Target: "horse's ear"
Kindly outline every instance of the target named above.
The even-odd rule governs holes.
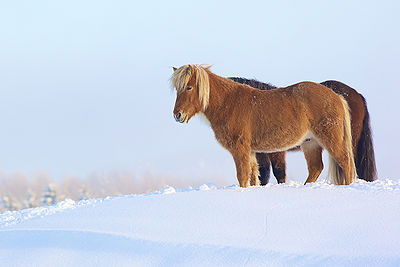
[[[174,72],[178,69],[176,67],[172,67],[172,68]]]

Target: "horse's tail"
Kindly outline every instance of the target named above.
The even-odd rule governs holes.
[[[356,173],[356,169],[354,160],[352,144],[351,125],[351,120],[349,108],[347,101],[341,96],[339,96],[341,100],[344,109],[343,132],[343,141],[345,153],[348,155],[348,164],[350,168],[350,176],[347,178],[342,168],[330,154],[329,158],[330,160],[329,168],[329,172],[333,183],[337,185],[351,184],[354,181]]]
[[[359,141],[358,141],[356,154],[355,161],[358,177],[366,181],[373,181],[377,179],[377,173],[375,160],[375,156],[372,137],[369,113],[367,108],[367,104],[365,98],[361,96],[364,103],[365,113],[363,121],[363,125]]]

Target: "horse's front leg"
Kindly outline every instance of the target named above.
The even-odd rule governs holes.
[[[236,149],[232,151],[231,151],[236,167],[237,177],[240,187],[247,187],[249,186],[250,174],[250,149]]]
[[[268,154],[272,167],[274,175],[275,176],[278,183],[285,183],[286,179],[286,153],[284,150],[283,152],[279,152],[271,153]]]
[[[264,186],[264,185],[268,184],[270,177],[270,166],[271,164],[269,156],[267,153],[256,153],[256,158],[259,168],[259,183]]]

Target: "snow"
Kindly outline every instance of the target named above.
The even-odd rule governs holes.
[[[284,184],[261,187],[241,188],[235,185],[221,188],[208,184],[183,190],[168,186],[160,191],[145,194],[79,201],[66,200],[55,205],[0,214],[0,266],[219,266],[379,266],[400,266],[400,181],[381,180],[371,183],[359,181],[349,186],[336,186],[325,182],[303,185],[292,181]]]

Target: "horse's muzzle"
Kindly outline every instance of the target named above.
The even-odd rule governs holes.
[[[183,114],[180,112],[179,112],[175,114],[174,117],[177,122],[182,123],[186,121],[187,115],[188,114]]]

